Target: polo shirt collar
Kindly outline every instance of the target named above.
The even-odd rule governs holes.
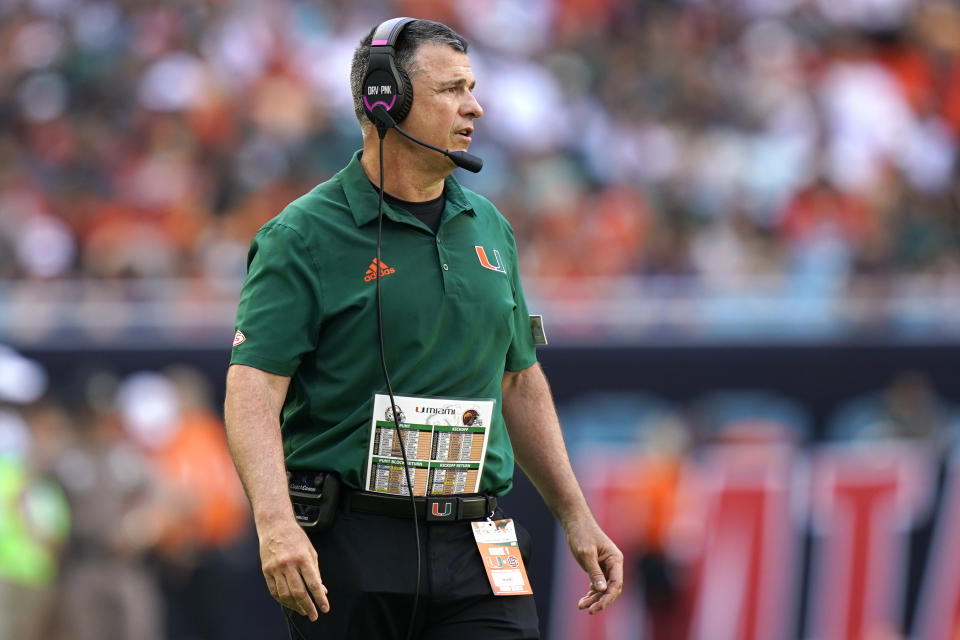
[[[342,186],[347,203],[358,227],[363,226],[377,218],[379,194],[368,178],[360,162],[362,148],[354,154],[350,162],[336,176]],[[452,174],[445,179],[445,192],[446,201],[441,224],[463,212],[475,213],[456,178]],[[399,211],[384,201],[384,216],[398,222],[410,222],[410,215],[405,211]]]

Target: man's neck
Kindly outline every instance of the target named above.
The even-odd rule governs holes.
[[[410,202],[420,202],[432,200],[439,197],[443,193],[445,179],[453,170],[452,165],[448,170],[444,165],[444,158],[439,154],[415,145],[403,139],[395,132],[388,132],[384,142],[384,191],[398,199]],[[379,150],[379,140],[376,131],[371,127],[370,131],[364,135],[364,145],[361,163],[369,180],[376,186],[380,183]],[[427,154],[436,154],[436,159]]]

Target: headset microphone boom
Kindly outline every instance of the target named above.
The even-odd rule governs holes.
[[[371,112],[378,131],[383,135],[387,129],[392,128],[408,139],[420,145],[438,152],[448,157],[459,167],[475,173],[479,172],[483,165],[483,160],[477,156],[463,151],[451,151],[445,150],[420,140],[400,128],[382,104],[375,104]]]

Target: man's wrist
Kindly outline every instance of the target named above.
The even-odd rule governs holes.
[[[275,501],[268,507],[253,510],[255,526],[258,532],[268,529],[279,524],[288,524],[296,521],[293,510],[288,498],[284,495],[284,499]]]
[[[567,534],[572,530],[589,526],[596,526],[596,522],[594,517],[588,506],[584,503],[565,511],[557,516],[558,522]]]

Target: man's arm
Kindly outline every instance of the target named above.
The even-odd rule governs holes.
[[[270,593],[280,604],[315,621],[318,617],[317,606],[325,613],[330,610],[325,588],[322,584],[316,552],[306,535],[296,521],[289,497],[280,429],[279,417],[291,378],[268,373],[245,365],[230,365],[227,376],[225,411],[226,431],[231,454],[251,505],[258,535],[262,569]]]
[[[503,412],[517,462],[535,486],[565,531],[572,554],[590,578],[590,590],[578,603],[579,609],[588,609],[591,615],[609,606],[621,593],[623,580],[623,555],[601,529],[591,513],[571,467],[548,384],[540,365],[536,364],[522,371],[516,372],[506,371],[503,380]]]

